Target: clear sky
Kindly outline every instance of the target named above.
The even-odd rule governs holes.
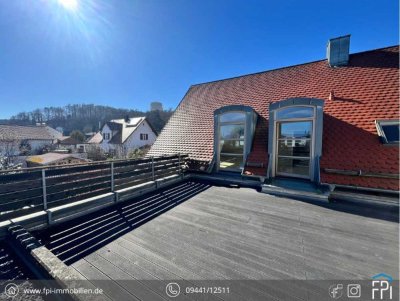
[[[308,1],[292,0],[264,1],[248,0],[244,1],[224,0],[0,0],[0,118],[7,118],[16,113],[49,106],[63,106],[70,103],[90,103],[145,110],[153,100],[161,101],[166,108],[175,108],[190,85],[250,73],[317,60],[325,58],[325,50],[327,39],[350,33],[352,35],[350,49],[351,53],[398,44],[398,0],[324,0]]]

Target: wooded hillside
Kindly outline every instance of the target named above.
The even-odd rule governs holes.
[[[33,125],[37,123],[45,123],[53,128],[62,127],[64,130],[64,135],[69,135],[70,132],[74,130],[79,130],[83,132],[97,132],[104,123],[112,119],[120,119],[126,116],[133,117],[146,116],[157,132],[160,132],[172,114],[173,110],[163,111],[150,111],[144,112],[136,110],[120,109],[107,106],[88,104],[73,104],[62,107],[47,107],[29,112],[21,112],[7,120],[2,120],[3,123],[22,125]]]

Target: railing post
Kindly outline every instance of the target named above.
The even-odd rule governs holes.
[[[42,184],[43,200],[43,206],[44,210],[47,210],[47,199],[46,184],[46,180],[45,169],[42,169]]]
[[[114,192],[114,162],[111,162],[111,192]]]
[[[181,175],[181,156],[179,152],[178,155],[178,160],[179,164],[178,162],[179,166],[179,175]]]
[[[155,178],[155,174],[154,163],[154,158],[152,155],[151,159],[152,167],[152,179],[154,182]]]

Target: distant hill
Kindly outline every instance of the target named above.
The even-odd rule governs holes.
[[[79,130],[83,132],[97,132],[104,123],[112,119],[120,119],[127,116],[131,117],[146,116],[149,121],[157,132],[160,132],[172,114],[173,110],[163,111],[150,111],[144,112],[136,110],[122,109],[105,106],[90,104],[73,104],[62,107],[47,107],[29,112],[21,112],[7,120],[0,120],[0,123],[4,124],[27,125],[34,125],[37,123],[45,123],[53,128],[62,127],[64,130],[64,135],[68,135],[72,130]]]

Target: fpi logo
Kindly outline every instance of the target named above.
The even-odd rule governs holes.
[[[386,300],[392,300],[392,287],[390,283],[393,281],[392,277],[384,273],[380,273],[372,277],[372,299],[375,300],[376,296],[379,297],[378,300],[384,300],[384,296]],[[388,295],[389,299],[386,299]]]

